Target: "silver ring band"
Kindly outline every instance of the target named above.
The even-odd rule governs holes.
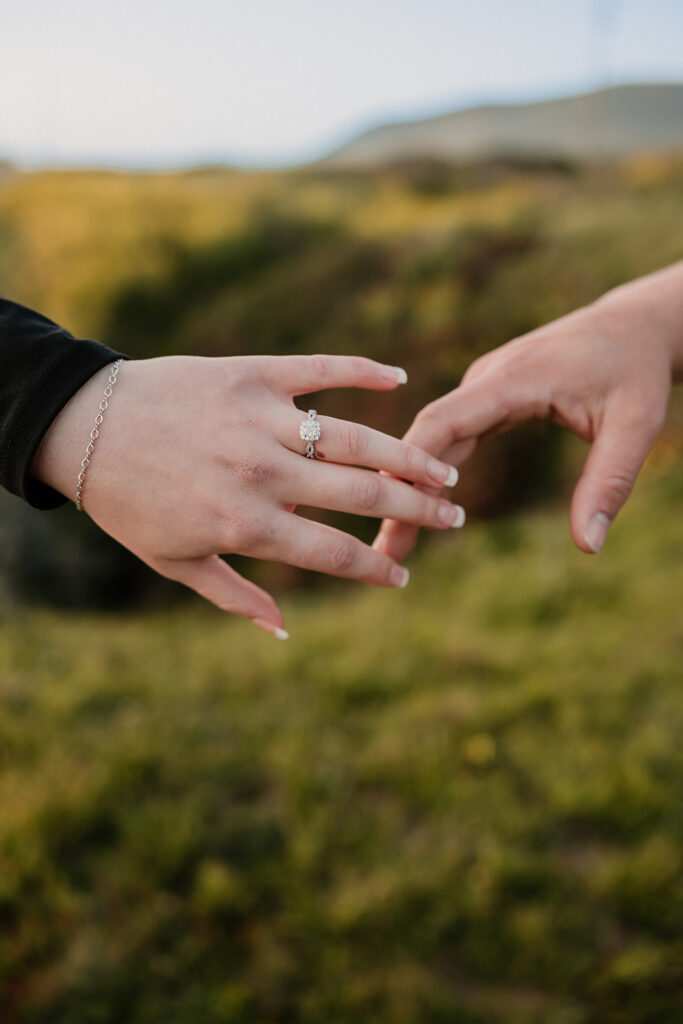
[[[306,457],[313,459],[316,457],[315,448],[315,442],[319,440],[321,435],[321,425],[316,416],[317,414],[315,408],[308,411],[307,418],[300,423],[300,438],[307,442],[306,447]]]

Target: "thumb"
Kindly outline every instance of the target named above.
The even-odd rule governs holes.
[[[656,416],[635,414],[632,410],[622,411],[617,409],[606,415],[603,424],[586,461],[581,477],[574,491],[571,509],[571,531],[574,542],[584,552],[597,553],[601,550],[612,522],[629,497],[642,466],[659,432],[661,424]]]
[[[282,614],[271,596],[236,572],[218,554],[198,558],[181,560],[167,559],[155,562],[152,567],[165,576],[185,585],[223,610],[252,619],[256,625],[281,639],[288,639],[288,633],[282,628],[283,622]]]

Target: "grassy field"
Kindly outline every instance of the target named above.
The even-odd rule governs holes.
[[[437,538],[415,558],[409,589],[390,593],[343,586],[324,597],[311,593],[286,601],[289,644],[278,644],[202,605],[128,617],[6,611],[0,635],[0,1016],[4,1024],[351,1024],[671,1024],[680,1017],[683,982],[683,618],[683,466],[650,469],[600,557],[592,560],[572,549],[562,509],[472,526],[457,538]]]

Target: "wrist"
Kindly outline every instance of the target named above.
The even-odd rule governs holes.
[[[32,477],[57,491],[70,500],[75,500],[81,465],[104,391],[111,369],[111,364],[107,364],[90,377],[75,393],[54,419],[41,441],[32,461],[30,472]]]
[[[673,379],[683,380],[683,261],[663,270],[620,286],[608,292],[594,303],[594,309],[600,314],[606,314],[623,322],[631,334],[638,336],[642,344],[660,351],[667,361]]]

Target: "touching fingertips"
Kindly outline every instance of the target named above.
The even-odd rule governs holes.
[[[431,480],[435,483],[442,486],[454,487],[460,477],[456,467],[445,464],[434,458],[430,457],[427,464],[427,473]]]

